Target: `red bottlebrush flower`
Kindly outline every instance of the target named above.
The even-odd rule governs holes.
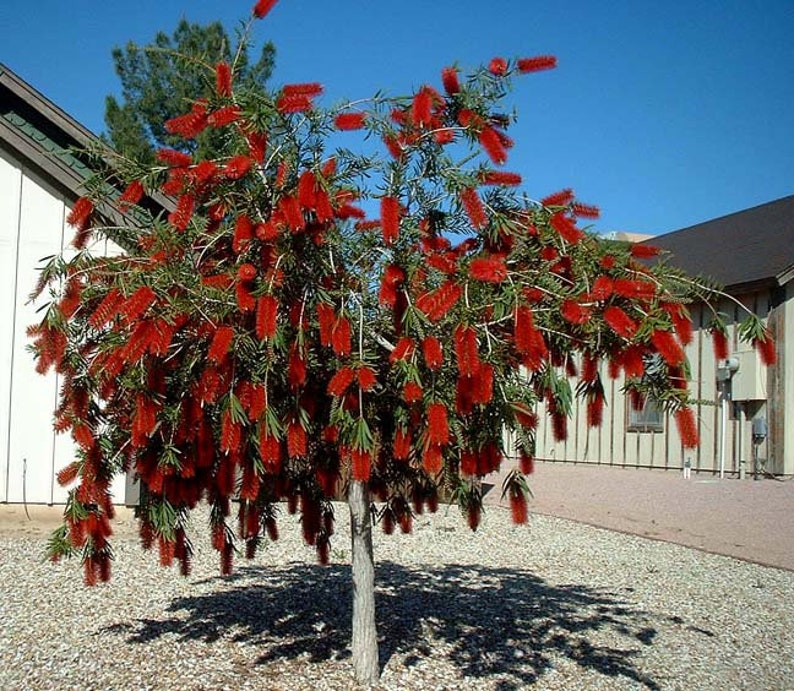
[[[662,250],[657,247],[645,244],[635,244],[637,243],[631,245],[630,252],[633,257],[640,259],[645,259],[654,257],[659,255]]]
[[[638,327],[636,322],[621,309],[615,306],[609,306],[604,311],[603,315],[606,322],[612,329],[615,333],[624,338],[631,339],[636,334]]]
[[[289,96],[302,95],[310,97],[316,97],[323,93],[323,88],[321,84],[317,82],[312,82],[310,83],[298,83],[285,85],[282,90],[283,94]]]
[[[480,362],[478,352],[478,345],[476,332],[473,328],[464,325],[460,325],[455,328],[453,336],[457,363],[460,375],[465,377],[473,375],[480,367]]]
[[[401,210],[399,200],[391,196],[385,196],[380,199],[381,224],[384,241],[388,246],[396,241],[399,235],[399,222]]]
[[[284,115],[304,112],[311,109],[313,106],[312,98],[304,94],[300,94],[290,95],[284,94],[276,101],[276,107],[279,112]]]
[[[216,80],[216,92],[218,96],[225,97],[230,97],[232,94],[232,73],[230,65],[226,62],[223,61],[216,64],[215,70]]]
[[[572,190],[566,188],[550,195],[541,200],[541,205],[545,207],[567,206],[572,203],[574,199],[574,195]]]
[[[415,95],[413,99],[411,111],[411,117],[413,124],[417,127],[423,127],[429,125],[432,121],[432,107],[433,99],[432,94],[433,92],[426,87],[422,87]]]
[[[671,332],[667,331],[655,330],[651,337],[651,341],[658,352],[668,365],[675,366],[682,364],[686,358],[683,350]]]
[[[412,338],[404,337],[399,339],[394,349],[391,353],[389,358],[391,363],[394,363],[398,361],[409,359],[413,354],[415,348],[415,344]]]
[[[479,141],[484,150],[493,163],[497,165],[503,165],[507,159],[507,152],[497,131],[491,127],[487,126],[480,131],[478,137]]]
[[[238,216],[235,222],[232,246],[234,252],[238,254],[242,252],[254,237],[254,225],[250,218],[244,215]]]
[[[496,283],[500,283],[506,279],[508,274],[507,268],[504,257],[487,256],[485,257],[478,257],[472,260],[469,267],[469,273],[473,279],[485,282]]]
[[[208,124],[215,128],[220,128],[238,121],[241,116],[241,111],[239,107],[234,105],[229,105],[216,110],[207,117]]]
[[[156,153],[156,158],[170,167],[175,168],[185,168],[191,165],[193,161],[190,155],[168,148],[158,149]]]
[[[486,171],[481,176],[481,182],[486,185],[516,186],[521,184],[522,178],[520,174],[500,171]]]
[[[551,414],[552,420],[552,427],[553,439],[557,442],[561,442],[567,440],[568,435],[567,424],[567,417],[562,413],[556,411]]]
[[[206,113],[203,109],[201,110],[193,110],[190,112],[170,119],[164,122],[164,126],[167,131],[172,134],[178,135],[186,139],[193,139],[199,135],[206,127],[208,120]]]
[[[472,503],[467,508],[467,524],[472,531],[476,531],[479,526],[481,518],[482,506],[476,503]]]
[[[550,221],[551,225],[565,241],[571,244],[576,244],[584,238],[584,234],[575,224],[571,219],[562,212],[557,212],[551,216]]]
[[[221,363],[228,353],[234,338],[234,329],[230,326],[220,326],[216,331],[211,342],[207,355],[207,359],[212,362]]]
[[[447,417],[447,408],[441,403],[431,403],[427,409],[427,438],[430,443],[438,445],[445,445],[449,443],[449,431]]]
[[[301,457],[305,456],[307,452],[307,437],[306,432],[297,420],[292,420],[287,427],[287,450],[289,458]]]
[[[301,207],[297,198],[291,195],[288,195],[281,198],[278,206],[292,232],[299,232],[305,228],[306,222]]]
[[[724,331],[718,328],[713,328],[710,330],[715,359],[718,360],[724,360],[728,358],[729,354],[729,347],[727,335]]]
[[[252,11],[254,16],[257,18],[262,18],[266,16],[272,9],[276,5],[277,0],[259,0],[254,6]]]
[[[777,359],[775,341],[768,329],[764,329],[763,338],[758,338],[753,341],[753,345],[757,352],[762,362],[765,366],[770,366],[776,363]]]
[[[266,133],[252,132],[246,135],[250,157],[254,161],[260,164],[264,162],[267,146],[268,139]]]
[[[603,420],[603,415],[604,399],[602,394],[597,393],[587,399],[587,422],[589,427],[600,427]]]
[[[526,475],[531,475],[534,471],[534,460],[533,456],[526,452],[527,451],[522,450],[519,455],[519,467],[521,472]]]
[[[97,330],[101,328],[115,317],[118,312],[121,305],[124,301],[123,296],[119,290],[115,288],[108,292],[88,320],[89,325]]]
[[[433,138],[436,143],[440,145],[444,145],[452,143],[455,139],[455,130],[451,128],[440,128],[433,131]]]
[[[78,477],[80,466],[78,462],[73,462],[59,471],[56,477],[58,483],[61,487],[65,487],[73,482]]]
[[[231,180],[237,180],[245,176],[251,168],[252,162],[248,156],[242,154],[233,157],[228,161],[222,170],[222,174],[227,178]]]
[[[500,57],[495,57],[489,62],[488,69],[491,74],[498,76],[503,76],[506,72],[508,67],[508,63],[504,58]]]
[[[442,83],[447,94],[454,95],[460,91],[460,86],[457,74],[458,70],[454,67],[447,67],[442,70],[441,76],[442,78]]]
[[[297,389],[305,383],[307,374],[307,367],[306,363],[297,347],[294,344],[290,351],[288,362],[287,380],[292,390]]]
[[[475,452],[468,449],[463,449],[460,454],[460,470],[463,475],[469,477],[477,475],[478,471],[478,465],[477,456]]]
[[[591,318],[590,310],[586,307],[574,301],[574,300],[567,299],[562,302],[560,309],[560,313],[563,318],[570,323],[578,325],[586,323]]]
[[[412,442],[409,430],[399,427],[395,433],[393,444],[393,455],[395,459],[402,460],[406,460],[409,456],[411,449]]]
[[[680,305],[673,305],[668,311],[674,326],[675,331],[681,344],[686,345],[691,344],[693,336],[692,322],[686,309]]]
[[[119,311],[128,323],[135,321],[138,317],[142,316],[156,300],[156,294],[149,286],[141,286],[119,307]]]
[[[369,451],[354,448],[351,452],[351,471],[352,479],[356,481],[367,482],[370,478],[372,457]]]
[[[375,372],[370,367],[362,367],[357,371],[356,375],[359,385],[363,391],[370,391],[375,385],[377,381]]]
[[[333,307],[326,303],[318,303],[316,309],[317,312],[321,346],[331,346],[331,337],[333,330],[333,326],[336,320],[336,313]]]
[[[356,374],[354,370],[348,367],[344,367],[336,372],[329,382],[327,388],[328,394],[339,397],[343,395],[348,389],[352,383]]]
[[[215,288],[220,290],[224,290],[232,284],[233,280],[232,276],[225,274],[220,274],[208,276],[202,276],[201,281],[202,285],[209,287]]]
[[[421,386],[415,382],[409,381],[403,386],[403,399],[405,402],[410,404],[416,402],[421,401],[423,395],[423,391]]]
[[[519,72],[524,73],[534,72],[551,69],[557,67],[557,59],[553,56],[546,55],[527,58],[519,59],[517,63]]]
[[[261,341],[275,336],[277,326],[278,308],[278,301],[274,295],[266,295],[261,297],[257,300],[256,317],[256,335]]]
[[[482,364],[476,373],[471,377],[472,381],[472,391],[471,393],[472,403],[484,405],[490,403],[493,398],[493,385],[494,371],[493,366],[486,364]]]
[[[422,342],[423,356],[427,367],[432,370],[437,370],[443,363],[443,352],[441,342],[436,338],[432,336],[427,336]]]
[[[639,280],[618,278],[614,282],[614,292],[621,296],[629,298],[649,301],[653,299],[656,293],[656,287],[652,282]]]
[[[603,275],[599,275],[594,282],[590,292],[590,294],[593,300],[604,301],[612,295],[614,283],[610,277]]]
[[[144,188],[142,182],[138,180],[133,180],[126,188],[119,198],[119,207],[122,211],[126,211],[130,205],[138,204],[144,195]]]
[[[443,452],[441,446],[435,445],[428,445],[423,451],[422,460],[423,468],[429,475],[434,476],[438,474],[442,470],[443,464]]]
[[[683,407],[675,412],[675,416],[676,424],[683,448],[696,448],[699,443],[699,434],[694,414],[691,408],[687,407]]]
[[[334,121],[335,127],[339,130],[346,131],[357,130],[364,127],[365,117],[365,113],[342,113],[336,116]]]
[[[256,307],[256,300],[245,283],[238,282],[235,286],[235,292],[238,309],[242,312],[253,311]]]
[[[609,270],[615,267],[616,261],[615,257],[609,255],[605,255],[599,259],[599,263],[600,267],[605,270]]]
[[[184,194],[179,197],[175,210],[168,215],[168,220],[178,231],[184,231],[187,227],[193,215],[195,204],[195,198],[190,194]]]
[[[571,210],[574,215],[580,218],[597,219],[600,217],[600,210],[597,206],[584,204],[580,202],[574,202],[571,206]]]
[[[298,202],[300,207],[307,209],[314,209],[316,202],[316,177],[312,171],[306,169],[299,178],[298,187]]]
[[[281,467],[282,455],[282,448],[280,440],[276,437],[269,434],[264,426],[261,426],[259,441],[259,450],[261,459],[266,470],[271,473],[278,473]]]
[[[80,232],[87,230],[90,224],[90,216],[92,215],[94,208],[93,202],[89,199],[85,197],[79,197],[76,201],[70,212],[66,218],[67,223]]]
[[[382,276],[379,294],[379,303],[393,307],[397,300],[397,291],[404,282],[406,277],[404,269],[398,265],[392,264],[386,267]]]
[[[238,268],[237,275],[239,280],[244,281],[250,281],[254,279],[257,274],[257,270],[252,264],[248,263],[244,263]]]
[[[528,517],[528,508],[526,495],[520,490],[510,491],[510,498],[509,496],[512,522],[517,525],[522,525],[527,523]]]
[[[332,328],[331,337],[331,346],[335,354],[340,357],[344,357],[350,354],[351,350],[351,328],[350,323],[345,317],[340,316]]]
[[[622,351],[620,356],[625,374],[627,378],[639,378],[643,376],[644,372],[643,349],[637,346],[631,346]]]
[[[482,202],[476,190],[472,188],[465,188],[459,192],[459,197],[470,222],[475,229],[480,230],[486,227],[488,223],[488,218]]]

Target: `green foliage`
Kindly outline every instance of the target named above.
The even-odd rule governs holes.
[[[194,153],[203,158],[216,156],[224,150],[223,133],[208,130],[191,143],[166,132],[164,122],[187,111],[197,99],[211,97],[214,92],[212,68],[219,61],[233,62],[238,83],[253,92],[263,91],[272,72],[276,50],[271,42],[265,43],[255,63],[250,61],[248,44],[244,41],[233,41],[219,21],[203,25],[182,19],[171,36],[159,31],[151,43],[142,46],[132,42],[114,49],[112,55],[116,72],[121,82],[121,100],[110,94],[106,99],[105,120],[108,140],[117,152],[133,160],[148,164],[154,163],[155,148],[170,147]]]

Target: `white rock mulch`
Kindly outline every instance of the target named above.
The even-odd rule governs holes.
[[[794,689],[794,573],[543,516],[533,516],[529,526],[512,527],[507,510],[490,507],[478,532],[471,535],[455,508],[416,518],[413,535],[376,536],[379,629],[383,670],[380,689],[707,689]],[[192,576],[183,580],[174,569],[160,569],[156,553],[143,554],[127,528],[115,542],[116,556],[112,583],[85,589],[77,563],[52,564],[42,561],[43,540],[25,536],[0,538],[0,689],[185,689],[354,689],[347,647],[350,633],[349,533],[346,506],[337,506],[338,529],[328,567],[316,566],[313,549],[303,546],[295,517],[282,517],[280,541],[268,544],[252,563],[238,559],[233,577],[219,577],[217,556],[206,543],[203,516],[194,518],[197,553]]]

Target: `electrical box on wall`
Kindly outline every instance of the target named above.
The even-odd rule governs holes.
[[[767,399],[766,382],[766,368],[761,364],[755,351],[747,351],[734,353],[732,357],[738,359],[739,367],[731,381],[732,391],[732,397],[733,401],[750,400],[763,400]]]

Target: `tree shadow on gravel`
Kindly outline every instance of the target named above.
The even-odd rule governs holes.
[[[660,687],[635,664],[641,647],[651,645],[656,635],[647,615],[611,593],[577,585],[552,585],[528,571],[461,565],[408,568],[388,561],[377,566],[377,610],[382,667],[395,654],[409,667],[426,658],[444,655],[469,678],[499,677],[498,690],[507,691],[533,684],[562,657],[609,677],[625,677],[654,690]],[[349,567],[340,565],[321,567],[302,563],[278,568],[243,567],[232,577],[212,579],[213,592],[175,599],[162,619],[145,619],[109,627],[112,632],[125,634],[129,643],[146,643],[165,636],[211,643],[223,638],[257,647],[259,664],[283,659],[338,660],[349,657],[351,584]],[[597,643],[601,631],[618,634],[620,648]]]

